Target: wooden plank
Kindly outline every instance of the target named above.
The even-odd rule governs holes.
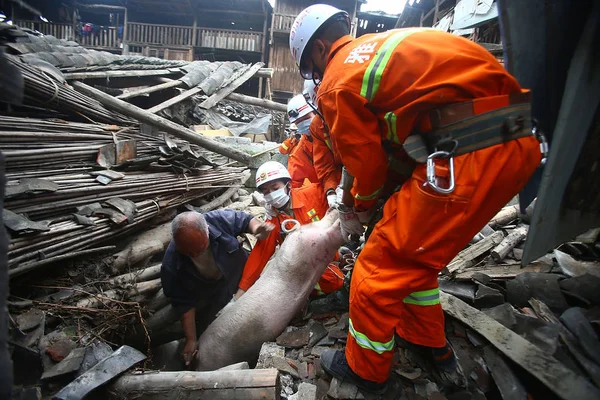
[[[510,264],[479,267],[471,268],[463,272],[457,273],[454,278],[458,280],[471,280],[475,273],[483,273],[493,279],[512,279],[518,275],[526,272],[545,273],[551,271],[551,266],[543,263],[533,264],[522,268],[520,264]]]
[[[148,112],[155,114],[182,101],[203,91],[198,86],[191,89],[187,90],[172,98],[149,109],[148,108]]]
[[[234,91],[238,87],[240,86],[257,73],[260,68],[265,64],[261,62],[255,64],[244,73],[228,85],[218,90],[214,93],[209,98],[202,102],[199,106],[204,109],[210,109],[221,100]]]
[[[461,272],[465,269],[472,266],[472,260],[476,259],[499,244],[504,239],[504,232],[498,231],[493,234],[485,238],[471,246],[463,250],[450,262],[446,268],[452,274]]]
[[[209,150],[243,163],[247,166],[252,158],[246,153],[202,136],[187,128],[168,120],[155,115],[147,111],[116,98],[81,82],[75,81],[72,84],[75,89],[97,100],[109,108],[114,110],[118,110],[123,114],[164,130],[192,143],[197,144]]]
[[[254,369],[225,371],[197,371],[134,373],[120,377],[108,388],[111,398],[120,398],[168,399],[230,399],[234,398],[247,399],[279,399],[280,391],[279,370],[274,369]]]
[[[538,379],[558,396],[565,400],[577,399],[582,400],[594,400],[600,398],[600,391],[586,379],[576,374],[553,357],[510,330],[492,318],[455,297],[440,291],[440,300],[445,313],[459,320],[484,337],[495,347],[512,360]]]

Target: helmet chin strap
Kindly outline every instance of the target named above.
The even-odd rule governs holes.
[[[321,80],[322,79],[317,78],[317,74],[322,77],[323,75],[323,73],[313,61],[312,80],[316,87],[317,86],[320,84]]]
[[[305,93],[305,98],[307,102],[307,103],[318,116],[319,116],[322,121],[324,125],[325,130],[329,136],[330,132],[328,125],[325,120],[323,115],[322,114],[312,102],[313,101],[309,101],[309,95]],[[317,83],[316,79],[316,75],[315,77],[317,71],[322,75],[320,70],[313,63],[313,71],[312,75],[313,83],[314,81],[316,88],[320,83],[320,79],[318,83]]]

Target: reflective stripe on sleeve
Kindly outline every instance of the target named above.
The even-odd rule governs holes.
[[[370,102],[374,99],[378,91],[383,73],[394,50],[404,39],[414,33],[427,30],[428,29],[417,28],[404,30],[391,35],[383,44],[377,52],[367,68],[364,75],[360,94]]]
[[[387,139],[393,142],[394,143],[400,144],[399,141],[397,134],[397,129],[396,127],[397,119],[396,115],[392,112],[388,112],[385,116],[385,120],[387,124],[388,130]]]
[[[377,198],[382,190],[383,190],[383,186],[382,186],[371,194],[363,196],[363,195],[356,194],[355,197],[357,200],[366,201],[373,200]]]

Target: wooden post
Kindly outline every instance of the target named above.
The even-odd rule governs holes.
[[[155,115],[147,111],[118,99],[97,89],[89,86],[81,82],[75,81],[72,84],[75,89],[82,93],[94,98],[107,107],[123,114],[164,130],[180,138],[203,147],[214,152],[225,156],[248,165],[251,159],[249,154],[198,134],[192,130],[161,117]]]
[[[280,399],[280,383],[278,369],[256,369],[225,371],[200,371],[158,372],[132,373],[122,376],[107,388],[110,398],[116,399],[131,398],[138,398],[163,400],[178,399],[228,399],[235,398],[252,400],[253,399]]]
[[[351,21],[351,26],[354,25],[351,29],[354,32],[351,32],[352,36],[356,37],[358,29],[358,21],[356,17],[357,16],[358,0],[354,1],[354,6]]]
[[[268,27],[267,20],[268,16],[266,7],[265,6],[265,1],[263,0],[262,5],[262,7],[264,15],[263,32],[261,58],[261,62],[265,62],[266,45],[267,31],[267,25]],[[258,94],[257,96],[258,98],[262,98],[263,84],[263,78],[259,78]]]
[[[192,30],[191,40],[190,47],[189,61],[194,61],[194,50],[196,45],[197,39],[197,17],[198,16],[194,15],[194,20]]]
[[[432,27],[435,26],[436,22],[438,21],[438,17],[439,9],[440,0],[436,0],[435,7],[435,9],[433,18]]]
[[[128,10],[125,6],[124,14],[123,31],[122,46],[123,44],[122,55],[128,55],[129,53],[128,38],[127,39],[128,29]]]

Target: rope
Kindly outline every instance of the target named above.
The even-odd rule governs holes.
[[[41,74],[48,80],[51,82],[54,87],[55,90],[53,95],[50,100],[49,100],[43,103],[45,104],[49,104],[58,98],[59,92],[59,88],[56,82],[47,75],[44,71],[40,70]]]

